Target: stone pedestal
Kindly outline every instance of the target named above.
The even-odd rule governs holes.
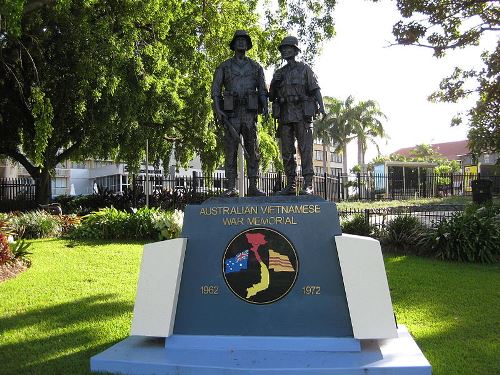
[[[301,197],[213,198],[201,205],[186,207],[182,239],[161,242],[145,246],[132,327],[132,336],[91,359],[91,370],[128,374],[402,374],[431,374],[431,368],[405,327],[396,327],[379,241],[368,238],[341,234],[336,205],[317,197]]]

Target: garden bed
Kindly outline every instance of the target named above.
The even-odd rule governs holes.
[[[28,268],[26,264],[22,261],[17,260],[13,262],[8,264],[0,265],[0,283],[7,280],[15,277],[19,274],[23,272]]]

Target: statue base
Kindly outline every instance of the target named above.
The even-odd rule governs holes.
[[[431,375],[431,367],[404,325],[399,325],[397,338],[380,340],[366,340],[295,337],[291,338],[273,337],[216,336],[204,336],[174,335],[166,339],[141,336],[131,336],[92,358],[91,363],[91,371],[124,374],[145,374],[208,375],[231,374],[268,374],[279,375],[298,374],[311,375],[322,374],[365,375],[369,374],[400,375]]]
[[[91,358],[91,371],[121,374],[231,375],[247,374],[354,375],[358,374],[403,375],[431,375],[431,367],[405,327],[396,325],[379,241],[369,238],[342,234],[335,205],[318,197],[212,198],[200,205],[186,207],[182,237],[145,245],[142,260],[130,337]]]

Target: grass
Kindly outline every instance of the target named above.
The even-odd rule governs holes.
[[[63,240],[36,240],[32,246],[32,268],[15,278],[0,284],[0,374],[89,374],[89,358],[129,335],[142,246],[138,243],[89,242],[73,244]],[[500,267],[449,263],[413,257],[387,256],[386,264],[394,307],[399,323],[407,325],[422,350],[433,366],[433,375],[492,375],[500,370],[498,336],[500,301]]]
[[[89,358],[127,336],[129,332],[139,268],[142,244],[134,244],[94,242],[74,246],[66,240],[35,240],[31,248],[33,265],[30,269],[17,277],[0,284],[0,374],[89,374]]]
[[[500,352],[498,332],[500,325],[500,266],[452,263],[411,256],[392,256],[386,258],[386,267],[394,308],[398,322],[407,326],[432,366],[434,375],[487,375],[498,374],[500,369]]]

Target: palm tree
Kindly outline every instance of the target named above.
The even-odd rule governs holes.
[[[332,136],[332,123],[333,119],[331,110],[333,106],[338,106],[339,102],[335,99],[330,97],[324,97],[325,112],[327,113],[327,116],[315,121],[313,131],[313,135],[314,139],[320,140],[322,144],[323,158],[323,170],[328,173],[327,164],[327,159],[325,156],[327,155],[327,151],[332,144],[333,139]]]
[[[357,114],[355,105],[354,104],[354,99],[352,96],[348,96],[344,102],[339,102],[339,104],[331,108],[333,120],[332,133],[332,137],[335,142],[335,152],[343,154],[343,174],[347,174],[348,169],[347,164],[347,146],[352,139],[354,139],[353,132],[353,127],[355,123]]]
[[[369,142],[375,145],[379,154],[380,154],[379,146],[376,141],[376,138],[387,138],[381,119],[386,119],[385,114],[380,110],[377,102],[373,100],[369,100],[365,101],[361,101],[355,106],[356,120],[354,121],[352,130],[358,143],[358,163],[361,167],[363,172],[366,172],[365,155],[367,148]]]
[[[314,138],[322,141],[323,145],[323,151],[326,151],[327,147],[334,146],[334,153],[341,153],[343,156],[343,174],[347,174],[347,145],[354,138],[352,129],[357,117],[358,113],[354,104],[354,98],[350,96],[344,101],[329,97],[324,97],[325,112],[327,113],[327,117],[316,121],[314,127]],[[326,171],[326,160],[324,160],[323,165]]]

